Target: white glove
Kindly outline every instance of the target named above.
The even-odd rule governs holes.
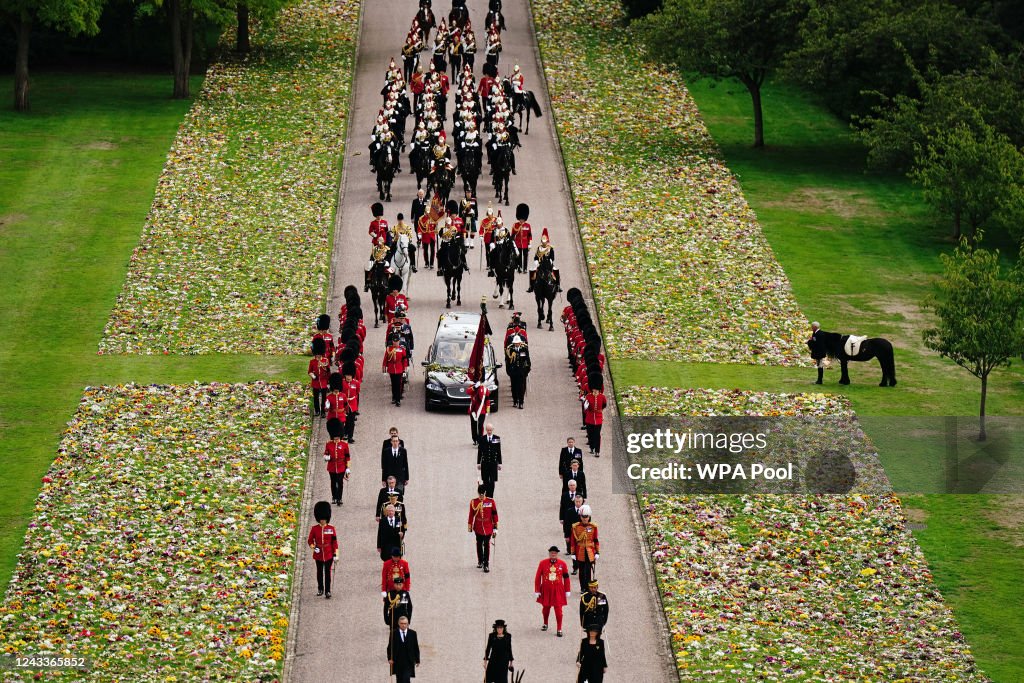
[[[535,592],[535,598],[539,598],[540,597],[540,593],[539,592]]]
[[[566,592],[565,596],[566,596],[567,601],[570,599],[571,595],[571,593],[570,592]]]
[[[313,550],[315,554],[319,554],[321,551],[319,547],[316,547],[314,546]]]
[[[600,558],[600,554],[598,553],[599,554],[595,554],[595,561],[599,559]]]
[[[330,456],[325,454],[324,456],[324,460],[325,462],[329,462],[330,460]]]
[[[384,598],[388,597],[388,592],[386,591],[381,591],[380,593],[380,597]]]

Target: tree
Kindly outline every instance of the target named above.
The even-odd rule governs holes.
[[[627,16],[633,19],[645,16],[661,8],[663,0],[622,0],[622,4]]]
[[[236,33],[236,51],[241,54],[246,54],[251,50],[250,39],[250,20],[254,18],[265,24],[272,22],[276,16],[291,0],[238,0],[236,7],[237,28]]]
[[[0,0],[0,17],[13,28],[16,38],[15,76],[14,83],[14,108],[19,111],[29,110],[29,47],[33,26],[41,24],[76,35],[82,33],[93,35],[99,31],[97,23],[105,0]]]
[[[186,99],[190,97],[189,77],[191,70],[192,51],[197,25],[208,22],[223,26],[237,14],[237,2],[233,0],[147,0],[139,7],[142,12],[153,13],[162,8],[166,11],[170,27],[173,73],[173,98],[178,99]]]
[[[761,97],[761,88],[767,78],[781,63],[785,55],[795,47],[798,37],[798,28],[806,10],[804,0],[666,0],[662,9],[641,19],[637,23],[653,55],[675,65],[681,70],[716,79],[736,78],[748,89],[752,100],[754,124],[754,147],[764,147],[764,130]]]
[[[1020,187],[1024,182],[1024,156],[1006,137],[984,123],[974,127],[964,123],[958,123],[949,129],[936,133],[923,148],[919,145],[915,166],[908,175],[913,181],[921,186],[926,200],[940,211],[952,217],[953,225],[953,237],[959,241],[964,223],[968,229],[967,238],[973,242],[979,230],[1001,211],[1015,217],[1019,215]]]
[[[923,337],[926,346],[961,366],[981,381],[979,440],[986,440],[985,422],[988,376],[995,368],[1010,365],[1012,358],[1024,354],[1024,269],[1021,262],[1009,272],[1003,270],[998,251],[991,252],[983,249],[972,249],[965,241],[950,255],[941,255],[944,271],[936,292],[925,300],[924,307],[937,315],[937,326],[924,330]]]

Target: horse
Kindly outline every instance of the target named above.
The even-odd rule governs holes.
[[[544,306],[545,300],[547,304],[546,321],[549,327],[549,331],[553,331],[552,305],[558,290],[558,284],[555,278],[553,265],[550,259],[544,258],[539,260],[535,275],[533,286],[538,313],[538,329],[545,323]]]
[[[460,30],[464,30],[470,19],[468,9],[464,3],[457,4],[453,3],[453,6],[448,16],[448,22],[449,30],[457,26]]]
[[[454,184],[454,171],[450,166],[439,164],[428,177],[428,192],[439,197],[443,202],[447,202],[452,188]]]
[[[852,336],[818,330],[807,343],[813,359],[818,361],[826,357],[840,360],[841,376],[839,383],[843,385],[850,384],[847,365],[849,361],[862,362],[878,358],[882,373],[881,387],[896,386],[894,351],[891,342],[883,338],[865,338],[860,344],[856,354],[850,357],[845,350],[846,342]]]
[[[510,205],[508,193],[508,188],[512,165],[513,151],[511,145],[502,145],[497,148],[492,155],[492,163],[493,183],[496,193],[495,197],[499,202],[504,201],[506,207]]]
[[[465,266],[464,241],[460,235],[454,239],[441,242],[437,256],[438,272],[444,279],[446,287],[446,308],[451,308],[451,303],[454,298],[457,306],[461,306],[461,286]]]
[[[507,304],[510,310],[514,308],[513,291],[514,280],[519,260],[519,253],[510,237],[493,244],[490,263],[494,273],[495,281],[495,291],[491,297],[497,299],[504,296],[504,290],[508,289],[508,299]],[[499,308],[504,308],[505,302],[503,297],[499,304]]]
[[[392,145],[384,144],[379,147],[373,154],[372,162],[376,177],[377,187],[380,201],[391,201],[391,188],[395,173],[395,151]]]
[[[431,8],[429,6],[421,4],[415,18],[418,22],[421,34],[421,40],[425,42],[431,31],[436,25],[436,20]]]
[[[369,279],[370,289],[374,311],[374,327],[377,328],[380,322],[386,319],[386,307],[385,303],[388,290],[388,281],[390,277],[387,262],[383,261],[375,261],[370,270]]]
[[[430,166],[429,149],[423,145],[414,143],[409,155],[410,163],[411,168],[416,177],[417,185],[417,190],[421,189],[423,181],[428,178],[430,171]]]
[[[515,93],[510,79],[506,78],[502,80],[502,88],[505,94],[512,102],[512,113],[513,117],[518,115],[520,127],[522,127],[524,114],[526,118],[524,133],[528,135],[530,118],[531,112],[537,119],[543,115],[533,91],[525,90],[520,93]]]
[[[467,194],[476,195],[478,181],[481,169],[479,152],[462,148],[458,151],[458,173],[462,177],[463,181],[464,190]]]
[[[393,254],[389,266],[392,273],[399,276],[402,280],[403,284],[403,290],[406,294],[410,294],[411,268],[411,263],[408,250],[410,242],[409,236],[400,233],[393,249]]]
[[[496,23],[500,30],[506,30],[505,20],[502,11],[502,0],[489,0],[488,9],[484,26],[489,29],[491,25]]]

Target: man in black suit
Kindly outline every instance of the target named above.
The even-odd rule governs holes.
[[[402,491],[397,485],[397,479],[393,476],[387,477],[386,484],[379,491],[375,508],[375,518],[378,523],[383,515],[384,507],[391,499],[392,494],[397,494],[397,502],[403,502],[404,498]]]
[[[411,683],[411,679],[415,677],[415,669],[420,663],[420,655],[416,631],[409,628],[409,618],[403,615],[398,620],[398,626],[389,640],[387,651],[388,660],[392,671],[396,678],[396,683]]]
[[[382,485],[386,485],[387,478],[391,476],[395,477],[397,483],[404,488],[409,482],[409,469],[407,452],[396,433],[391,438],[387,444],[382,447],[381,456]]]
[[[395,506],[388,504],[385,508],[385,513],[378,523],[377,540],[377,549],[382,561],[387,561],[391,556],[391,549],[402,546],[402,541],[406,527],[405,522],[396,515]]]
[[[494,496],[494,490],[499,471],[502,467],[502,458],[500,437],[494,434],[494,424],[488,423],[485,427],[485,433],[478,443],[477,464],[482,483],[486,490],[486,496],[490,498]]]
[[[583,468],[583,453],[581,449],[575,446],[575,439],[569,436],[566,447],[562,447],[559,457],[558,473],[560,477],[564,478],[566,474],[569,470],[571,461],[575,459],[579,461],[581,471]]]
[[[578,460],[572,460],[569,469],[565,474],[563,478],[563,493],[568,491],[569,481],[575,481],[577,486],[577,490],[584,498],[588,498],[587,493],[586,477],[582,469]]]
[[[419,237],[419,220],[427,211],[429,203],[425,198],[425,192],[422,190],[417,190],[417,196],[413,199],[410,212],[411,224],[417,232],[417,237]]]

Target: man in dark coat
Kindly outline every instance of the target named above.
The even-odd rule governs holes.
[[[393,628],[397,628],[400,619],[404,617],[410,622],[412,617],[413,607],[411,597],[408,591],[404,590],[404,579],[398,576],[395,580],[395,588],[389,591],[383,599],[383,613],[385,623]]]
[[[568,491],[569,481],[576,481],[578,493],[585,498],[588,498],[587,491],[586,477],[581,468],[580,462],[576,460],[571,460],[569,469],[565,474],[563,478],[563,485],[562,487],[563,493]]]
[[[478,444],[477,464],[481,480],[485,488],[487,497],[493,497],[495,484],[502,466],[501,442],[499,437],[494,434],[494,424],[488,423],[485,428],[485,432]]]
[[[404,488],[409,482],[409,472],[408,455],[405,447],[401,445],[399,437],[395,435],[390,440],[389,445],[382,448],[381,457],[381,480],[384,485],[389,476],[394,476],[398,484]]]
[[[405,529],[404,521],[398,517],[394,506],[389,504],[385,508],[385,513],[378,523],[377,540],[376,547],[382,561],[387,561],[391,556],[391,549],[395,547],[401,547]]]
[[[385,485],[379,491],[375,508],[375,517],[378,523],[383,515],[385,507],[391,499],[392,493],[397,494],[397,499],[400,503],[403,499],[402,490],[398,487],[396,478],[393,475],[387,478]]]
[[[559,457],[558,472],[560,477],[564,479],[567,473],[570,469],[570,462],[574,459],[579,461],[581,472],[583,468],[583,451],[575,445],[575,440],[572,436],[567,439],[567,445],[561,449]]]
[[[409,628],[409,621],[408,617],[403,616],[398,619],[398,627],[389,640],[387,651],[388,660],[392,671],[396,678],[396,683],[410,683],[411,679],[415,677],[415,669],[420,663],[420,654],[416,632]]]

